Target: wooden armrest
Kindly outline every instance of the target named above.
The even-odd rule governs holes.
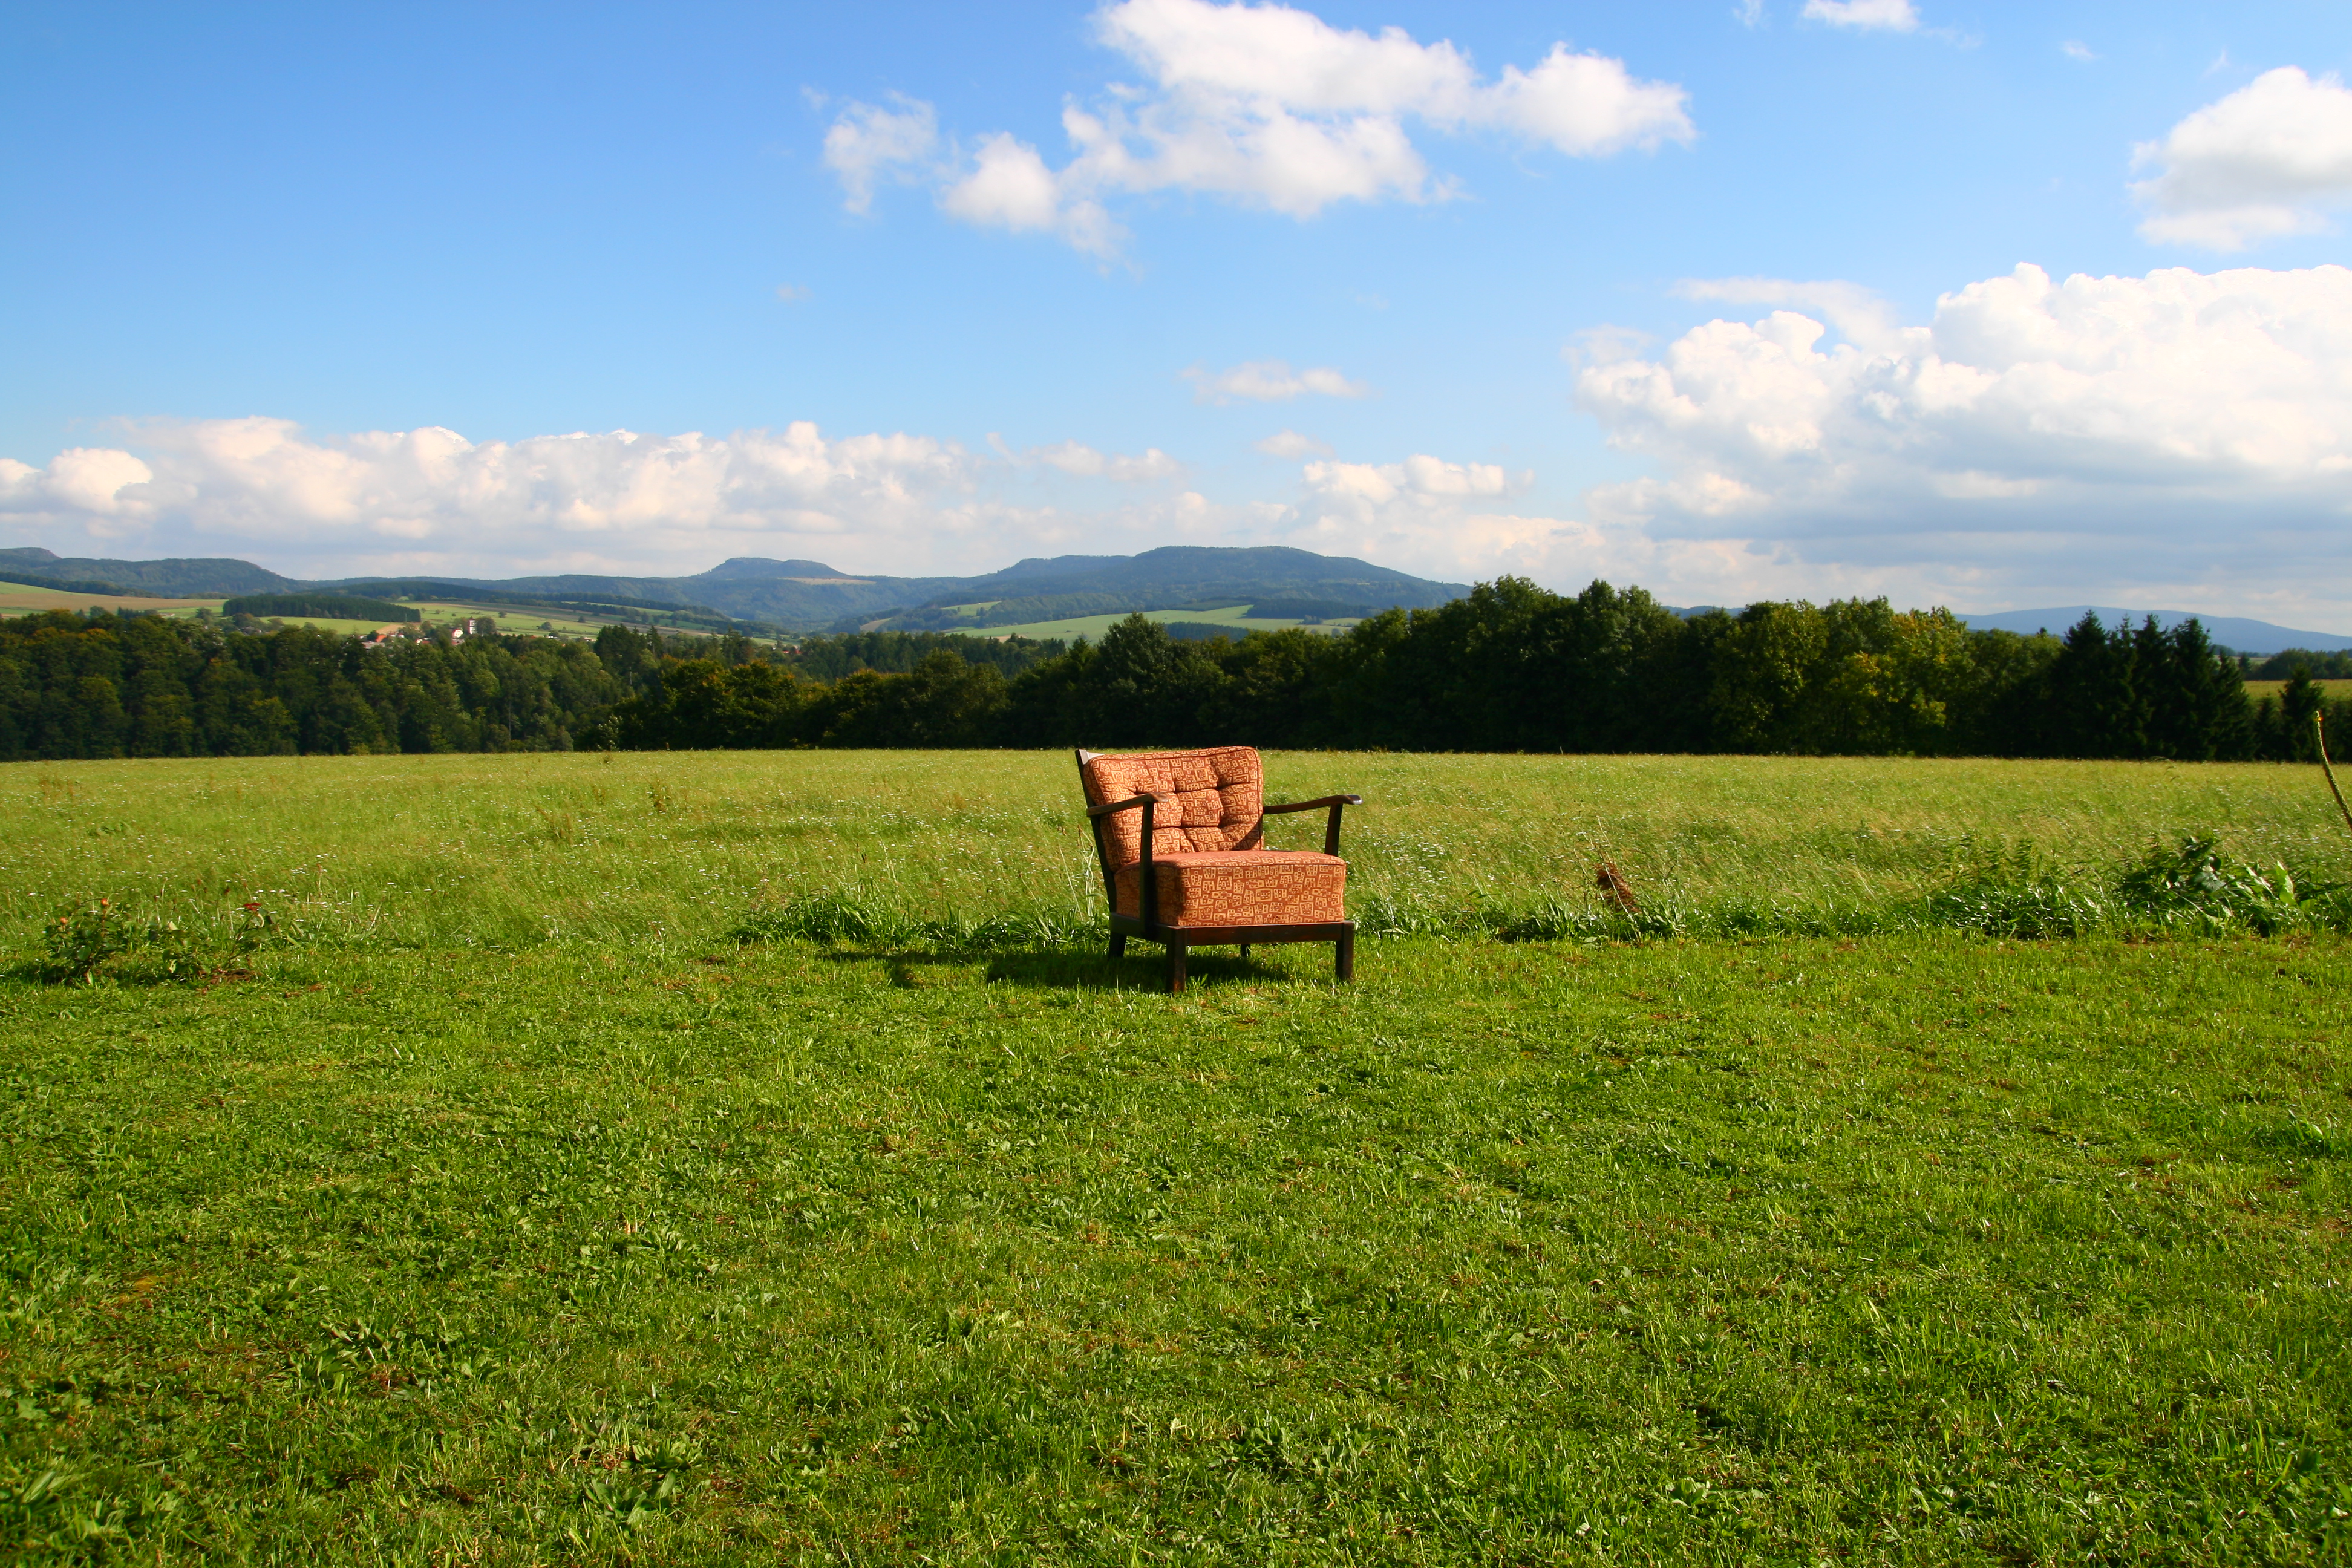
[[[1276,815],[1333,806],[1362,804],[1362,796],[1355,795],[1343,795],[1321,797],[1305,802],[1262,805],[1262,815]]]
[[[1305,802],[1263,805],[1261,809],[1261,821],[1266,816],[1328,808],[1328,814],[1323,853],[1334,857],[1338,855],[1343,807],[1362,803],[1362,797],[1354,794],[1321,797]]]
[[[1088,807],[1086,814],[1091,818],[1098,818],[1127,810],[1156,804],[1157,796],[1146,795],[1133,797],[1123,801]]]

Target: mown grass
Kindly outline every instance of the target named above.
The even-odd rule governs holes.
[[[1047,944],[730,940],[748,914],[835,891],[857,909],[1084,909],[1056,836],[1076,833],[1059,759],[871,755],[48,765],[0,770],[14,800],[12,938],[26,959],[52,902],[123,890],[192,911],[283,888],[285,920],[212,952],[198,980],[0,984],[0,1541],[21,1553],[144,1562],[2343,1562],[2352,1552],[2346,1237],[2352,1230],[2352,942],[2328,932],[2021,943],[1950,932],[1608,942],[1397,938],[1368,944],[1348,988],[1308,949],[1200,958],[1186,997],[1160,994],[1155,964]],[[1495,893],[1506,868],[1580,880],[1598,850],[1695,907],[1867,886],[1882,900],[1945,889],[1953,845],[2006,837],[2128,859],[2150,836],[2221,830],[2249,858],[2326,862],[2298,780],[2282,770],[1280,757],[1280,789],[1362,788],[1379,803],[1350,821],[1364,879],[1433,908]]]

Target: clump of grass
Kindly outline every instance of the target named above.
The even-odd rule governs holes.
[[[2211,934],[2250,931],[2267,937],[2291,930],[2346,930],[2352,922],[2352,905],[2341,887],[2315,886],[2276,861],[2265,871],[2231,857],[2213,835],[2190,834],[2169,845],[2153,840],[2136,861],[2105,873],[2062,868],[2030,849],[2000,849],[1949,887],[1925,900],[1924,923],[2024,939],[2072,938],[2105,931]]]

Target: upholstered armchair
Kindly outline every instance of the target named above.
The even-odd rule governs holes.
[[[1119,957],[1132,936],[1166,946],[1171,993],[1183,991],[1188,948],[1236,943],[1245,957],[1254,943],[1332,942],[1338,979],[1352,980],[1355,925],[1344,916],[1346,865],[1338,853],[1343,808],[1361,802],[1360,795],[1333,795],[1289,805],[1264,805],[1260,757],[1253,747],[1231,747],[1118,757],[1078,749],[1076,757],[1111,913],[1110,955]],[[1318,809],[1328,810],[1323,852],[1276,850],[1264,846],[1265,816]]]

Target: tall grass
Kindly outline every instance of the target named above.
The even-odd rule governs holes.
[[[0,945],[30,955],[58,915],[102,899],[214,951],[258,941],[316,946],[514,949],[572,941],[652,952],[705,951],[743,935],[982,949],[1092,945],[1105,927],[1100,883],[1068,759],[1057,754],[967,752],[308,758],[0,765],[12,831],[0,841]],[[1785,932],[1852,934],[1938,926],[2038,936],[2096,930],[2340,925],[2352,852],[2310,770],[2273,765],[1270,753],[1268,795],[1282,799],[1349,788],[1368,797],[1347,819],[1351,910],[1369,933],[1568,940]],[[2126,889],[2125,879],[2192,838],[2212,846],[2210,869],[2234,891]],[[1601,860],[1622,868],[1639,900],[1631,913],[1592,885]],[[1315,842],[1318,825],[1276,821],[1276,844]]]
[[[2152,842],[2138,858],[2110,868],[2066,868],[2030,847],[1999,846],[1974,862],[1958,866],[1949,884],[1922,897],[1872,903],[1728,900],[1707,904],[1660,898],[1632,908],[1549,897],[1519,906],[1490,901],[1449,907],[1374,894],[1354,910],[1365,936],[1597,942],[1696,937],[1885,935],[1943,930],[2031,941],[2116,934],[2210,935],[2352,930],[2352,889],[2302,880],[2282,865],[2262,869],[2235,859],[2214,840],[2191,837],[2170,846]],[[1015,949],[1067,950],[1099,946],[1108,933],[1107,921],[1066,917],[1052,908],[1009,910],[987,917],[927,918],[851,891],[828,890],[751,914],[728,933],[740,942],[782,940],[981,953]]]

